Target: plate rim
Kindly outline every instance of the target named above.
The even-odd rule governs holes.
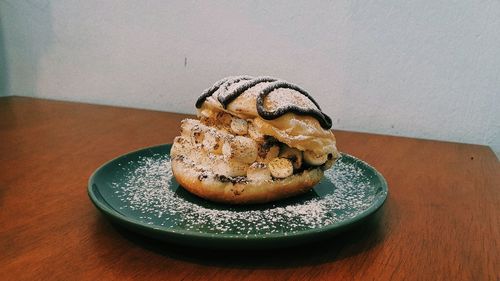
[[[334,232],[348,226],[353,225],[363,220],[370,215],[373,214],[384,205],[389,195],[388,186],[387,182],[381,173],[368,163],[356,157],[346,153],[341,152],[342,157],[347,156],[361,163],[371,169],[382,184],[382,191],[383,196],[378,196],[371,206],[354,217],[335,223],[320,227],[304,230],[290,232],[286,233],[252,234],[235,234],[199,232],[183,229],[178,230],[167,227],[144,223],[136,219],[124,215],[107,205],[107,201],[103,198],[106,203],[101,202],[95,195],[93,189],[93,182],[97,175],[106,167],[112,163],[121,159],[140,152],[148,150],[157,149],[161,147],[171,147],[172,143],[166,143],[140,148],[118,156],[112,159],[107,161],[94,170],[88,180],[87,193],[91,201],[96,207],[100,211],[111,218],[129,226],[139,227],[145,230],[173,236],[193,237],[199,239],[210,239],[233,240],[237,241],[242,240],[289,239],[324,233]]]

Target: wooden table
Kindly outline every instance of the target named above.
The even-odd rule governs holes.
[[[91,173],[105,161],[135,149],[170,142],[177,133],[180,120],[187,115],[142,110],[14,97],[2,97],[0,101],[0,280],[285,280],[500,280],[500,213],[500,164],[489,147],[340,131],[336,132],[340,149],[365,160],[377,168],[388,179],[390,196],[375,219],[347,233],[326,241],[296,248],[270,251],[230,252],[206,251],[159,243],[139,236],[112,225],[94,208],[87,195],[87,180]]]

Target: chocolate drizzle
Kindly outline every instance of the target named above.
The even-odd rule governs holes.
[[[300,115],[310,116],[317,119],[323,129],[330,129],[332,125],[331,118],[321,111],[321,109],[317,102],[304,90],[298,86],[272,77],[260,77],[254,78],[250,76],[237,76],[224,78],[215,83],[213,86],[203,92],[196,102],[196,107],[200,108],[206,99],[214,94],[218,90],[222,88],[224,95],[219,94],[217,99],[225,109],[233,101],[247,90],[261,83],[270,82],[258,95],[256,102],[257,113],[264,119],[269,120],[277,119],[287,113],[293,113]],[[267,111],[264,106],[264,100],[270,93],[280,88],[284,88],[293,90],[308,98],[317,108],[304,108],[293,105],[291,105],[276,109],[275,111]],[[235,83],[242,82],[240,81],[245,81],[244,83],[230,92],[228,90],[229,86]]]
[[[221,85],[228,81],[230,78],[229,76],[218,81],[211,87],[205,90],[202,94],[198,99],[195,104],[196,108],[201,108],[201,107],[205,100],[219,89]]]
[[[327,129],[331,128],[332,124],[331,118],[322,112],[319,105],[317,103],[307,92],[296,85],[283,81],[278,81],[270,84],[265,87],[259,94],[256,101],[257,111],[260,116],[264,119],[268,120],[272,120],[278,118],[287,113],[294,113],[298,115],[304,115],[311,116],[318,120],[323,129]],[[305,96],[315,104],[318,109],[309,108],[305,109],[294,105],[289,105],[278,109],[274,111],[267,111],[264,107],[264,101],[265,97],[275,90],[280,88],[286,88],[294,90],[300,93]]]
[[[236,76],[226,77],[218,81],[211,87],[205,90],[202,94],[198,99],[195,104],[196,108],[201,108],[202,105],[206,99],[214,94],[222,86],[224,86],[224,89],[227,90],[228,86],[243,80],[249,80],[253,78],[254,77],[243,75],[241,76]]]
[[[248,87],[239,92],[239,86],[238,88],[226,95],[219,95],[218,97],[218,101],[222,104],[224,108],[226,108],[228,104],[240,95],[247,89],[251,88],[252,87]],[[250,81],[250,83],[256,80],[251,80],[254,77],[246,76],[240,76],[227,81],[227,82],[223,84],[224,89],[222,91],[227,92],[230,85],[237,83],[241,81],[250,80]],[[244,83],[244,85],[249,83],[247,82],[248,83]]]
[[[235,99],[247,90],[261,83],[266,82],[272,82],[277,81],[277,79],[270,77],[259,77],[244,83],[240,86],[235,89],[231,92],[226,95],[222,96],[221,94],[218,99],[219,101],[223,106],[225,108]]]

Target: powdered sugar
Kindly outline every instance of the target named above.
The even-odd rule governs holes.
[[[310,193],[287,201],[264,205],[240,207],[220,205],[202,200],[190,194],[177,184],[173,178],[170,165],[170,158],[166,155],[155,154],[147,157],[140,157],[123,166],[119,173],[120,181],[112,182],[114,193],[123,204],[120,208],[121,213],[132,213],[146,223],[159,227],[168,228],[173,231],[189,231],[212,234],[242,235],[285,234],[321,227],[341,222],[351,218],[362,212],[374,204],[375,197],[380,195],[371,182],[371,175],[353,163],[352,159],[344,157],[338,160],[333,169],[326,171],[321,183]]]
[[[305,109],[317,109],[313,102],[308,98],[294,90],[287,88],[278,88],[270,93],[265,100],[264,103],[266,110],[272,111],[292,105]]]

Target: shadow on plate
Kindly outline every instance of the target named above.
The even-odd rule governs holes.
[[[361,223],[346,231],[325,239],[293,247],[262,250],[218,250],[189,247],[160,241],[134,233],[117,224],[113,224],[114,228],[126,239],[143,248],[166,257],[203,265],[233,268],[285,268],[326,263],[351,257],[370,250],[385,240],[385,228],[383,222],[385,210],[383,205],[379,210]]]

